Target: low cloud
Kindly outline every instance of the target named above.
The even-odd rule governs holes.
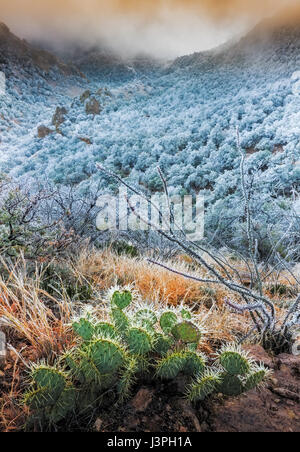
[[[273,14],[277,8],[294,2],[287,0],[101,0],[0,0],[0,19],[8,24],[14,32],[23,37],[62,46],[72,43],[85,44],[96,44],[109,47],[122,54],[133,55],[140,53],[146,53],[165,58],[169,58],[211,48],[220,44],[234,36],[243,32],[263,16]]]

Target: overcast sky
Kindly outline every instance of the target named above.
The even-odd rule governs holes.
[[[159,57],[170,58],[212,48],[245,31],[261,18],[272,13],[280,6],[286,3],[292,3],[296,0],[0,0],[0,21],[4,22],[17,34],[28,39],[50,41],[62,46],[70,42],[105,44],[122,54],[149,53]]]

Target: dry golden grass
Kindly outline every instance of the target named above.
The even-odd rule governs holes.
[[[69,342],[71,337],[68,325],[72,312],[72,307],[66,298],[56,299],[39,288],[39,276],[37,272],[35,281],[26,277],[26,264],[23,260],[21,268],[19,263],[12,268],[6,267],[9,277],[5,280],[0,276],[0,325],[5,326],[9,331],[15,342],[24,342],[32,351],[35,355],[36,359],[45,358],[49,360],[53,359],[56,354],[60,353]],[[53,314],[55,310],[59,315]]]
[[[156,266],[150,264],[144,259],[127,257],[126,255],[118,256],[108,250],[102,251],[91,251],[85,250],[76,261],[76,267],[87,279],[91,279],[95,285],[101,292],[116,284],[123,285],[132,284],[141,295],[144,300],[152,302],[161,302],[175,306],[183,302],[193,307],[204,320],[208,331],[208,339],[217,342],[233,340],[238,333],[246,332],[249,325],[247,316],[238,316],[231,313],[224,306],[223,301],[227,294],[226,289],[217,284],[209,288],[203,284],[195,282]],[[190,263],[178,258],[177,262],[165,262],[180,272],[191,273]]]
[[[10,432],[18,429],[24,422],[24,410],[19,404],[19,398],[29,363],[44,359],[51,363],[64,350],[72,346],[74,342],[74,338],[68,325],[72,314],[72,307],[66,298],[56,299],[40,289],[40,276],[37,271],[35,279],[27,277],[26,261],[22,260],[14,266],[7,266],[4,261],[1,262],[6,271],[7,277],[0,276],[0,327],[4,327],[9,345],[7,362],[4,371],[0,371],[0,431]]]

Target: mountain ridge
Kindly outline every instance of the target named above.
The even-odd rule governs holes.
[[[49,73],[50,69],[57,68],[64,76],[75,75],[81,75],[75,66],[65,63],[48,51],[37,48],[34,47],[25,40],[21,39],[11,32],[8,26],[2,22],[0,22],[0,65],[7,65],[14,64],[23,66],[30,68],[37,68],[45,73]]]

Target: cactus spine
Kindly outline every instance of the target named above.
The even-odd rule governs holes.
[[[25,395],[24,402],[28,407],[36,412],[37,416],[41,416],[50,424],[54,424],[58,422],[62,419],[75,408],[76,394],[75,389],[69,381],[68,375],[61,370],[58,366],[54,367],[51,367],[43,363],[33,366],[31,376],[32,381],[30,390]]]
[[[222,393],[228,396],[237,396],[247,391],[258,387],[268,378],[269,372],[264,366],[257,366],[249,356],[248,353],[244,352],[241,347],[234,344],[230,344],[223,347],[220,351],[218,357],[219,362],[224,371],[222,374],[221,381],[219,388]]]
[[[80,412],[92,407],[108,392],[114,392],[120,402],[130,395],[132,387],[140,375],[152,372],[153,377],[165,380],[175,379],[181,373],[184,377],[183,381],[188,384],[187,397],[193,402],[201,401],[217,390],[233,397],[263,384],[269,373],[263,366],[257,366],[241,348],[233,344],[222,348],[218,355],[217,363],[219,368],[208,367],[206,356],[198,352],[199,343],[203,334],[203,328],[197,324],[196,318],[189,309],[182,305],[175,309],[157,309],[153,306],[139,303],[134,307],[135,294],[128,289],[114,288],[108,294],[108,309],[100,319],[89,314],[84,315],[72,323],[73,330],[78,339],[75,347],[60,357],[54,366],[49,366],[43,363],[33,367],[31,374],[31,386],[23,400],[35,416],[51,424],[55,424],[76,410]],[[112,323],[106,321],[109,316]]]
[[[221,382],[221,374],[219,369],[211,369],[207,368],[204,372],[199,374],[198,376],[194,381],[189,387],[187,391],[187,397],[191,402],[195,402],[202,401],[210,395],[217,389]]]
[[[172,328],[172,333],[175,338],[176,339],[181,341],[187,344],[192,343],[198,343],[201,337],[201,334],[199,328],[194,325],[194,324],[190,322],[185,321],[180,323],[179,323]]]
[[[162,314],[160,318],[160,325],[163,332],[167,334],[171,332],[172,328],[176,325],[178,321],[177,316],[174,312],[170,311],[167,311]]]

